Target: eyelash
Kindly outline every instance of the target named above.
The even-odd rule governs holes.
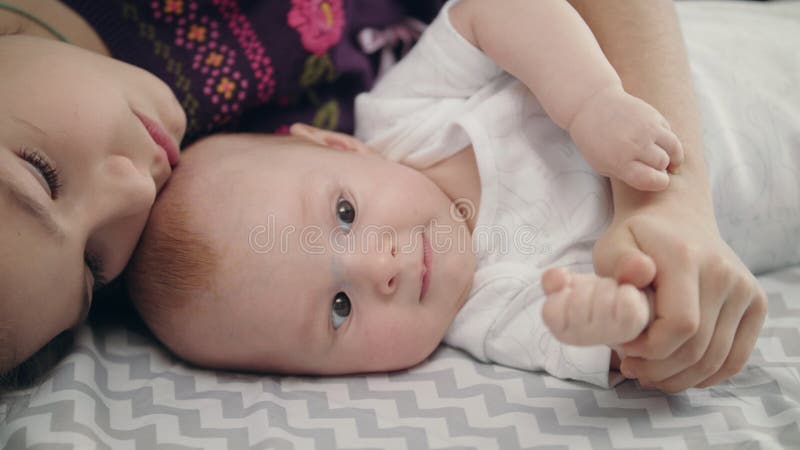
[[[45,180],[48,185],[53,200],[57,199],[61,189],[60,174],[58,170],[46,159],[37,151],[26,148],[21,148],[18,155],[24,160],[36,168]]]
[[[19,152],[19,156],[38,170],[48,185],[53,200],[57,199],[62,186],[60,182],[60,173],[42,154],[35,150],[27,148],[22,148]],[[84,256],[84,262],[92,274],[94,280],[93,291],[101,289],[107,282],[102,275],[102,271],[103,264],[100,258],[95,254],[88,252]]]

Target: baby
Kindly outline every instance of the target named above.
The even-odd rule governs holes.
[[[467,8],[490,3],[462,3],[447,7],[410,54],[357,103],[357,139],[296,124],[286,137],[245,135],[217,136],[197,143],[186,154],[156,204],[128,273],[130,296],[155,335],[176,354],[201,366],[287,373],[337,374],[407,368],[426,358],[442,340],[487,361],[607,386],[618,380],[611,346],[634,338],[648,325],[650,309],[646,293],[592,274],[592,248],[611,218],[610,188],[575,148],[576,132],[567,133],[545,114],[545,95],[532,96],[528,87],[497,66],[485,39],[470,40],[470,29],[481,36],[479,23],[463,27]],[[747,35],[719,26],[715,14],[689,23],[687,36],[704,130],[709,176],[719,232],[750,270],[764,270],[800,262],[800,212],[799,91],[795,90],[796,71],[771,69],[791,66],[792,46],[774,48],[773,42],[794,35],[794,23],[779,34]],[[489,20],[495,12],[483,11],[477,16]],[[784,102],[772,108],[777,92]],[[522,2],[530,8],[545,2]]]
[[[526,226],[538,209],[505,210],[514,203],[498,199],[479,182],[481,152],[467,148],[421,171],[386,159],[352,137],[295,124],[289,137],[246,135],[217,136],[197,143],[187,154],[156,206],[129,273],[129,289],[139,311],[158,338],[181,357],[203,366],[271,372],[329,374],[393,370],[413,366],[429,355],[442,340],[471,351],[476,357],[607,385],[610,356],[608,347],[574,347],[558,343],[541,323],[540,268],[568,259],[571,271],[591,271],[591,255],[582,240],[561,239],[561,232],[542,221]],[[546,273],[543,282],[548,298],[543,315],[559,339],[578,344],[614,344],[634,339],[649,322],[649,308],[645,294],[628,285],[621,286],[612,280],[558,269]],[[552,222],[569,234],[577,228],[601,226],[605,219],[584,221],[588,216],[608,217],[607,198],[598,203],[594,197],[574,223]],[[603,181],[586,167],[569,181],[595,185],[599,196],[607,197]],[[575,207],[577,196],[563,195],[561,200]],[[544,239],[537,232],[559,234]]]
[[[564,2],[525,2],[501,11],[487,2],[448,3],[411,54],[370,93],[357,100],[358,129],[370,146],[352,137],[300,125],[291,127],[291,137],[243,135],[213,137],[193,146],[155,206],[128,276],[131,296],[155,335],[178,355],[203,366],[277,372],[331,374],[402,369],[425,359],[443,339],[482,359],[608,386],[611,357],[609,346],[633,340],[648,324],[651,309],[644,291],[592,275],[591,247],[610,217],[610,198],[606,181],[586,164],[647,191],[666,188],[668,165],[678,166],[683,155],[680,144],[662,117],[645,103],[627,94],[580,17]],[[568,131],[584,155],[546,143],[549,133],[565,134],[553,122]],[[520,16],[537,33],[509,32]]]

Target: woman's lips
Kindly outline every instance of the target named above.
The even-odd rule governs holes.
[[[171,167],[177,165],[179,158],[179,149],[177,144],[173,138],[169,135],[159,123],[140,113],[134,112],[146,129],[155,143],[164,150]]]
[[[421,302],[427,292],[430,282],[430,278],[432,255],[433,252],[426,234],[422,233],[423,257],[423,263],[422,278],[420,294],[420,300]]]

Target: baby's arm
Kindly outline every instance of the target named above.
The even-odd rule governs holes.
[[[469,41],[484,52],[505,70],[527,85],[556,124],[568,131],[590,165],[601,174],[621,179],[633,187],[644,190],[663,190],[668,184],[667,166],[674,169],[682,162],[683,154],[680,142],[662,116],[651,106],[625,92],[619,77],[605,57],[589,28],[574,9],[564,0],[507,0],[499,3],[482,0],[462,0],[450,10],[450,18],[455,28]]]

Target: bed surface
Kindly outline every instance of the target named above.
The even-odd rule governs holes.
[[[238,449],[242,448],[275,449],[307,448],[328,449],[514,449],[518,448],[601,449],[613,448],[658,449],[769,449],[800,448],[800,266],[759,277],[769,297],[769,315],[747,368],[729,381],[713,388],[670,395],[640,388],[631,380],[609,391],[536,373],[483,364],[454,349],[441,347],[421,366],[399,373],[329,378],[257,376],[199,370],[186,365],[166,353],[150,337],[131,327],[83,328],[76,349],[42,386],[0,398],[0,448],[97,449]]]
[[[800,265],[760,276],[769,300],[768,317],[747,367],[738,375],[718,386],[671,395],[640,388],[631,380],[609,390],[476,361],[460,351],[442,346],[420,366],[398,373],[329,378],[268,376],[207,371],[190,367],[165,352],[149,335],[135,326],[82,327],[76,348],[41,386],[0,397],[0,449],[309,449],[512,449],[523,448],[572,449],[800,449]],[[736,2],[724,7],[730,14],[723,17],[700,8],[682,8],[685,19],[694,19],[698,27],[685,27],[687,33],[704,33],[703,23],[711,23],[719,31],[729,28],[732,16],[748,19],[757,2]],[[777,115],[764,116],[743,95],[723,95],[723,100],[734,99],[751,109],[719,107],[719,111],[739,111],[744,119],[756,121],[768,145],[776,145]],[[765,32],[743,34],[733,43],[723,34],[716,36],[731,52],[760,37],[772,49],[798,48]],[[775,16],[800,17],[800,2],[770,2]],[[744,65],[726,80],[742,84],[729,92],[754,92],[759,85],[739,81],[744,70],[758,65]],[[798,58],[788,58],[780,67],[789,68],[782,72],[769,65],[757,66],[765,73],[796,75]],[[797,148],[797,121],[786,120],[785,145]],[[797,82],[792,78],[780,98],[796,108]],[[705,132],[713,137],[739,136],[720,125]],[[706,147],[726,149],[720,140]],[[796,111],[777,106],[774,111]],[[788,243],[797,243],[796,232]],[[696,60],[704,53],[691,53]]]

